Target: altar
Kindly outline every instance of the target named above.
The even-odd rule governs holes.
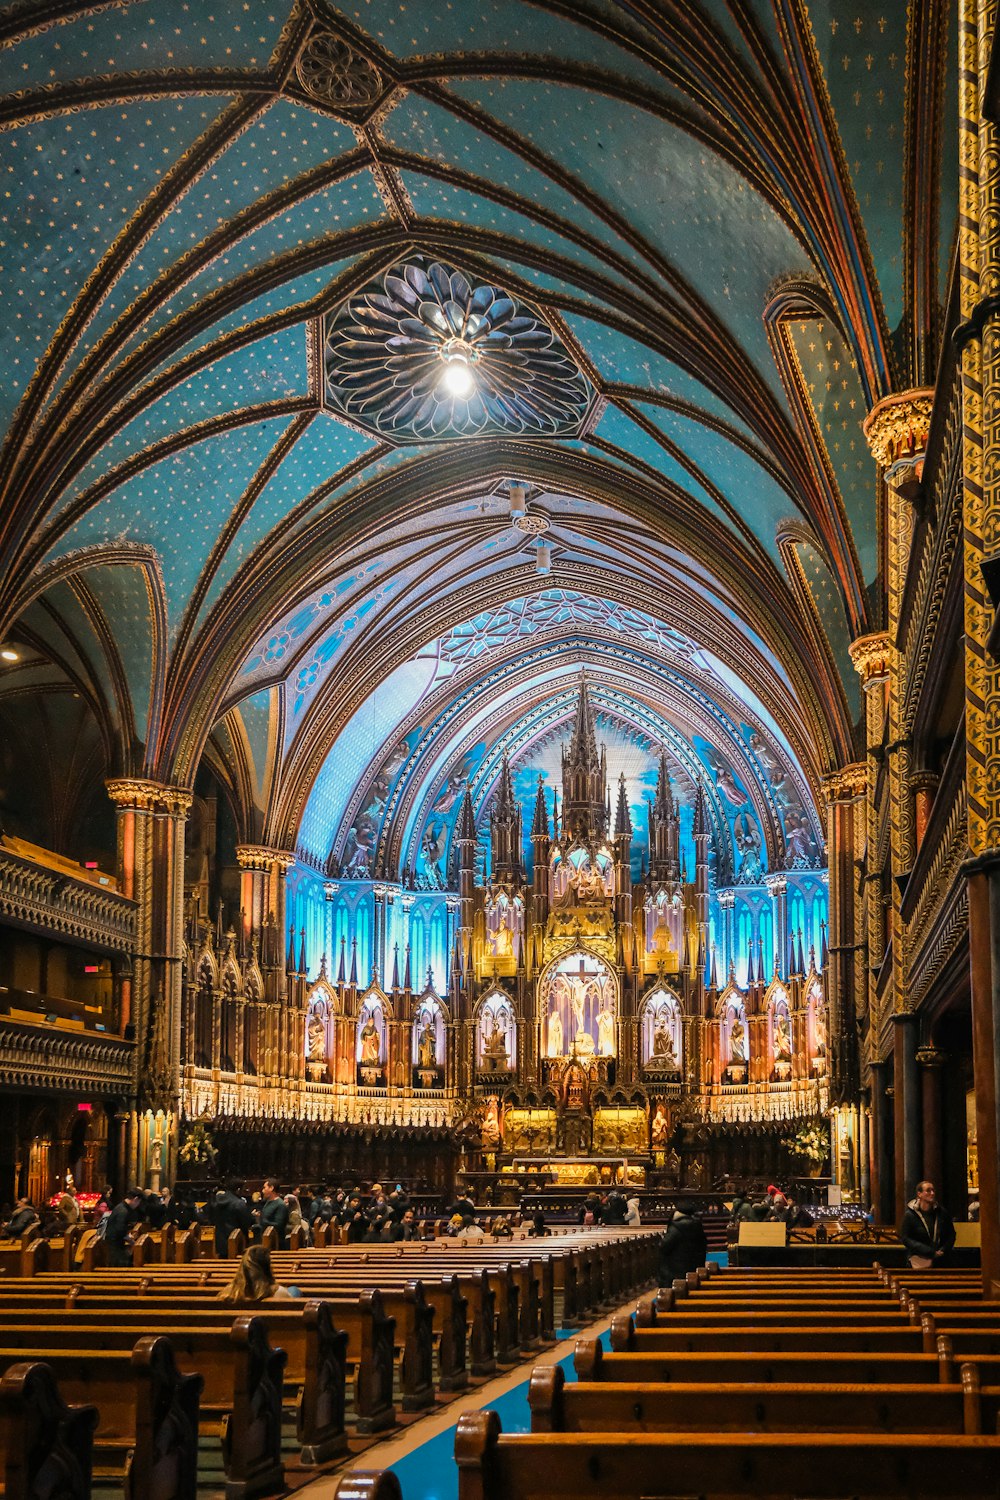
[[[542,1156],[516,1156],[509,1165],[501,1167],[501,1181],[528,1176],[555,1187],[576,1187],[645,1186],[648,1162],[625,1156],[583,1156],[560,1158],[550,1158]]]

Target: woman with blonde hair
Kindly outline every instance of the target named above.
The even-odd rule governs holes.
[[[258,1302],[265,1300],[291,1300],[294,1294],[286,1287],[277,1283],[274,1277],[269,1249],[255,1244],[245,1252],[231,1281],[218,1295],[218,1299],[230,1303]]]

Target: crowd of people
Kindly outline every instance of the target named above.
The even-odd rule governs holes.
[[[279,1248],[287,1248],[291,1231],[301,1229],[303,1242],[310,1244],[319,1225],[340,1225],[349,1244],[410,1241],[417,1232],[414,1204],[402,1182],[387,1191],[378,1181],[365,1191],[353,1185],[283,1192],[276,1178],[268,1177],[257,1192],[247,1195],[237,1181],[229,1184],[204,1203],[169,1190],[129,1188],[117,1203],[107,1188],[85,1215],[106,1243],[109,1266],[125,1266],[131,1263],[133,1242],[140,1231],[172,1224],[183,1230],[198,1224],[212,1231],[217,1256],[226,1257],[233,1230],[241,1231],[255,1252],[240,1268],[230,1291],[240,1300],[257,1300],[252,1288],[273,1285],[269,1259],[260,1241],[266,1229],[274,1229]],[[936,1199],[933,1183],[921,1181],[899,1227],[910,1265],[921,1267],[946,1263],[956,1237],[953,1221]],[[33,1232],[52,1239],[85,1219],[77,1189],[70,1184],[41,1209],[22,1196],[0,1224],[0,1238],[12,1240]],[[661,1279],[667,1283],[704,1262],[708,1244],[700,1217],[669,1203],[661,1248]],[[524,1221],[520,1213],[492,1216],[482,1223],[470,1191],[461,1189],[448,1210],[446,1234],[469,1241],[511,1235],[516,1226],[527,1221],[529,1233],[540,1236],[551,1232],[539,1208]],[[812,1226],[815,1217],[789,1193],[772,1184],[754,1196],[735,1195],[729,1212],[731,1231],[744,1222],[778,1222],[793,1228]],[[576,1216],[581,1224],[628,1228],[640,1225],[639,1198],[615,1187],[587,1195]]]

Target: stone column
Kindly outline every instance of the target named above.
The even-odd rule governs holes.
[[[893,1015],[894,1037],[894,1067],[895,1221],[898,1225],[917,1182],[922,1176],[922,1158],[920,1087],[916,1058],[917,1046],[916,1018],[912,1012],[901,1011]]]
[[[872,1201],[870,1130],[870,1116],[868,1104],[862,1099],[859,1106],[858,1133],[859,1179],[859,1195],[862,1208],[866,1210]]]
[[[922,1176],[934,1183],[940,1195],[944,1197],[942,1128],[943,1124],[943,1070],[947,1062],[947,1053],[928,1046],[919,1048],[916,1053],[916,1060],[920,1069],[922,1113]]]
[[[723,935],[724,969],[727,978],[733,967],[735,959],[734,946],[734,913],[736,898],[735,890],[719,890],[718,895],[718,903],[723,919]]]
[[[1000,275],[1000,131],[983,109],[996,39],[997,0],[960,0],[958,11],[959,57],[959,208],[958,223],[960,324],[956,334],[961,355],[963,468],[963,532],[966,760],[970,862],[968,888],[971,999],[982,1235],[982,1269],[985,1295],[1000,1298],[1000,901],[1000,661],[990,640],[996,611],[982,563],[1000,550]]]
[[[128,1006],[136,1043],[135,1088],[139,1107],[148,1111],[162,1109],[169,1123],[170,1162],[164,1164],[171,1179],[174,1175],[177,1147],[175,1125],[179,1102],[182,995],[184,838],[185,820],[193,798],[188,790],[141,779],[119,779],[106,782],[108,793],[117,810],[117,866],[123,892],[138,904],[136,951]],[[142,1175],[148,1166],[133,1143],[129,1162]]]
[[[939,774],[926,770],[913,772],[910,779],[910,790],[913,796],[914,808],[915,844],[917,851],[921,847],[926,833],[940,779]]]
[[[831,1089],[835,1095],[857,1087],[857,1012],[865,1002],[864,990],[858,995],[859,979],[863,983],[867,946],[861,929],[862,909],[856,898],[857,867],[864,841],[864,800],[867,789],[867,765],[858,761],[823,779],[827,802],[827,846],[830,908],[829,951],[826,991],[828,1015],[828,1049]]]
[[[893,1217],[895,1187],[893,1174],[890,1170],[890,1149],[893,1138],[893,1118],[892,1101],[887,1092],[887,1076],[888,1066],[886,1062],[872,1062],[870,1069],[872,1082],[871,1141],[872,1202],[874,1207],[876,1222],[882,1224],[891,1222]]]
[[[787,883],[783,875],[771,875],[766,877],[764,882],[772,901],[775,967],[777,973],[784,979],[788,979]],[[765,976],[765,984],[769,983],[771,976]]]

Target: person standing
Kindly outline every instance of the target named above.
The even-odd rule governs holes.
[[[276,1230],[279,1250],[287,1248],[287,1229],[289,1217],[289,1210],[287,1204],[278,1191],[278,1184],[272,1179],[265,1179],[261,1191],[261,1204],[257,1212],[257,1218],[261,1235],[267,1228],[272,1227]]]
[[[107,1247],[109,1267],[124,1267],[131,1264],[131,1251],[128,1245],[129,1233],[138,1219],[143,1197],[141,1190],[136,1187],[131,1187],[126,1192],[123,1200],[112,1209],[104,1233],[104,1240]]]
[[[956,1237],[954,1224],[949,1213],[937,1202],[934,1184],[928,1180],[917,1183],[915,1198],[909,1202],[900,1226],[900,1235],[906,1250],[909,1265],[915,1269],[925,1269],[946,1264]]]
[[[248,1238],[251,1232],[252,1222],[251,1211],[247,1202],[237,1191],[235,1183],[230,1183],[225,1190],[219,1190],[216,1194],[211,1216],[213,1228],[216,1256],[221,1259],[227,1258],[229,1237],[234,1229],[240,1229]]]
[[[705,1264],[707,1256],[707,1240],[704,1228],[699,1219],[676,1208],[661,1241],[659,1260],[659,1276],[661,1285],[669,1286],[674,1279],[681,1277]]]

